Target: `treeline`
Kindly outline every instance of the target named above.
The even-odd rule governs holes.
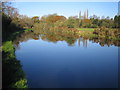
[[[76,36],[71,37],[69,36],[70,37],[66,36],[66,38],[64,34],[64,36],[61,36],[57,34],[53,34],[49,33],[51,34],[47,33],[49,34],[46,33],[45,35],[39,34],[35,34],[32,32],[29,31],[27,32],[22,33],[19,37],[18,35],[17,38],[13,41],[15,48],[15,49],[19,49],[20,48],[19,45],[20,42],[24,42],[27,41],[31,39],[38,40],[40,36],[42,38],[40,39],[47,41],[47,42],[51,42],[55,43],[59,41],[65,41],[68,45],[69,46],[74,46],[77,40],[78,40],[78,44],[79,46],[79,41],[81,38]],[[95,43],[99,43],[102,47],[103,46],[107,45],[108,47],[112,45],[116,46],[120,46],[120,42],[117,40],[118,41],[114,40],[111,40],[106,38],[98,37],[94,37],[90,38],[87,34],[86,36],[82,37],[83,41],[82,39],[80,42],[84,42],[84,40],[88,40],[88,39]]]
[[[21,15],[19,15],[17,9],[12,7],[10,4],[11,3],[5,2],[7,3],[2,3],[2,13],[1,11],[2,17],[2,77],[3,75],[2,80],[2,89],[8,88],[6,89],[15,88],[27,88],[27,84],[26,86],[27,81],[25,77],[25,75],[22,69],[22,66],[19,60],[16,59],[15,55],[14,51],[15,52],[14,46],[12,41],[10,37],[13,37],[14,33],[23,29],[23,27],[21,23],[22,23],[23,18],[17,18]]]
[[[109,19],[111,18],[98,19],[100,18],[91,17],[90,19],[79,19],[78,17],[74,16],[72,16],[67,19],[66,17],[57,15],[58,14],[51,14],[53,15],[42,16],[40,20],[39,19],[39,24],[36,24],[42,28],[43,25],[45,30],[45,28],[54,27],[60,27],[75,28],[99,28],[103,27],[110,28],[120,28],[120,16],[117,16],[117,15],[113,18]]]
[[[117,14],[115,17],[110,19],[109,17],[103,18],[104,19],[93,18],[95,17],[90,18],[91,24],[92,25],[94,25],[92,26],[96,28],[100,27],[113,28],[120,28],[120,15],[118,16]],[[88,27],[91,27],[89,24]]]
[[[79,37],[79,36],[92,38],[93,37],[101,37],[114,40],[120,40],[119,37],[120,39],[120,30],[117,28],[119,28],[120,20],[119,21],[120,17],[120,16],[115,16],[114,19],[104,18],[105,19],[100,19],[92,17],[89,19],[84,19],[80,20],[79,18],[75,17],[70,17],[67,19],[66,17],[57,15],[58,14],[54,14],[50,15],[44,16],[39,20],[38,18],[36,19],[40,22],[37,22],[35,23],[32,28],[34,33],[39,34],[37,33],[42,34],[43,34],[47,35],[48,33],[53,35],[54,34],[61,36],[70,37]],[[95,28],[94,31],[95,32],[81,32],[76,28]]]
[[[120,28],[120,14],[119,16],[117,15],[113,18],[106,17],[106,18],[99,19],[98,17],[94,15],[89,18],[91,19],[80,19],[76,16],[72,16],[68,18],[64,17],[66,16],[62,16],[55,14],[47,15],[43,16],[40,18],[39,16],[35,16],[31,18],[27,16],[23,15],[21,15],[19,14],[17,9],[9,5],[11,4],[8,3],[2,3],[2,29],[3,37],[3,41],[8,37],[12,34],[11,33],[25,29],[29,29],[32,28],[32,29],[37,31],[38,29],[38,33],[40,29],[46,30],[56,28],[61,28],[62,26],[63,30],[64,28],[75,28],[73,29],[80,28],[99,28],[103,27],[108,28]],[[68,29],[65,29],[66,30]]]
[[[25,29],[31,29],[36,33],[40,33],[47,32],[45,33],[55,32],[59,34],[62,33],[60,34],[71,35],[69,34],[73,35],[73,34],[75,35],[78,30],[76,29],[78,28],[102,28],[99,32],[98,29],[93,33],[97,33],[95,34],[100,35],[100,31],[102,33],[104,33],[105,29],[104,31],[103,28],[111,28],[115,29],[116,28],[120,28],[120,14],[119,16],[117,15],[113,18],[106,17],[101,19],[95,15],[91,16],[90,19],[80,19],[76,16],[72,16],[67,18],[64,16],[59,15],[55,14],[46,15],[41,17],[41,19],[39,16],[35,16],[30,18],[30,17],[24,15],[20,15],[17,9],[13,7],[8,3],[2,3],[2,35],[3,39],[2,40],[4,41],[10,38],[7,37],[10,37],[14,32],[21,31]],[[109,31],[109,29],[105,32],[109,32],[112,33],[115,31]],[[116,32],[114,33],[115,35],[116,33]]]
[[[2,14],[1,12],[2,16],[2,40],[3,42],[7,40],[8,38],[9,40],[9,38],[12,34],[12,33],[23,30],[23,29],[27,28],[31,28],[33,24],[33,20],[30,18],[24,15],[20,15],[18,12],[17,8],[12,7],[10,3],[8,2],[2,2]]]

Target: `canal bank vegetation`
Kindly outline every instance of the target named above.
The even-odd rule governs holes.
[[[102,16],[101,18],[95,15],[91,16],[88,18],[82,18],[82,19],[76,16],[71,16],[67,18],[64,16],[55,14],[51,14],[40,17],[38,16],[30,17],[32,18],[25,16],[27,15],[20,15],[17,10],[17,9],[11,6],[5,6],[9,4],[3,3],[3,9],[4,7],[2,14],[3,32],[2,31],[3,37],[3,42],[9,38],[6,37],[11,37],[11,35],[15,32],[20,32],[26,29],[28,29],[25,31],[31,30],[35,33],[37,34],[38,33],[57,33],[58,35],[63,34],[62,36],[65,35],[69,36],[70,35],[76,35],[80,37],[87,37],[84,35],[90,36],[97,37],[95,36],[104,37],[108,37],[115,40],[119,40],[120,16],[120,15],[115,15],[114,18],[110,18],[109,16],[106,17]]]
[[[11,6],[10,5],[7,1],[6,3],[2,3],[2,14],[1,12],[2,16],[2,86],[3,90],[5,88],[27,88],[27,81],[25,77],[25,75],[22,69],[22,66],[19,60],[16,59],[15,54],[15,49],[13,43],[13,39],[14,41],[15,37],[19,35],[23,32],[24,32],[24,28],[22,26],[18,25],[18,21],[16,20],[18,20],[17,15],[18,15],[17,11],[18,10]]]
[[[88,19],[81,19],[75,16],[70,16],[72,17],[67,18],[64,16],[59,15],[55,14],[52,14],[40,17],[39,16],[29,17],[25,15],[20,15],[17,9],[7,2],[3,2],[5,3],[2,3],[2,42],[3,42],[2,47],[2,54],[3,74],[3,88],[27,88],[27,84],[26,86],[27,80],[25,79],[25,75],[23,71],[22,70],[22,66],[19,60],[16,59],[15,54],[15,48],[13,43],[19,43],[20,39],[22,40],[22,38],[16,38],[19,36],[23,37],[24,39],[24,34],[28,34],[28,37],[31,37],[37,40],[39,38],[39,34],[43,40],[53,41],[53,42],[66,40],[65,41],[69,44],[67,45],[72,45],[76,40],[76,38],[78,38],[82,37],[88,39],[96,41],[94,42],[99,42],[99,41],[103,42],[103,40],[106,41],[100,45],[104,45],[104,43],[108,41],[112,44],[115,42],[113,41],[118,41],[117,43],[120,41],[120,29],[119,31],[120,25],[120,16],[116,15],[114,18],[110,18],[108,17],[100,19],[95,15],[94,15]],[[115,44],[116,45],[120,46],[120,44]],[[20,35],[23,33],[23,36]],[[100,40],[97,39],[99,38]]]
[[[50,32],[54,33],[63,34],[70,36],[69,34],[71,34],[75,36],[84,37],[91,37],[89,38],[94,37],[92,38],[99,36],[97,37],[101,37],[114,40],[119,40],[120,32],[119,28],[120,22],[120,16],[115,16],[114,19],[109,19],[109,17],[107,17],[103,19],[98,19],[97,16],[94,16],[89,19],[84,19],[80,20],[79,18],[75,17],[70,17],[67,19],[66,17],[57,15],[58,14],[54,14],[50,15],[41,17],[40,21],[39,23],[35,23],[32,28],[33,30],[33,32],[38,33],[46,33]]]
[[[25,78],[24,72],[23,72],[21,64],[19,60],[17,60],[14,54],[14,47],[12,41],[6,41],[8,42],[4,42],[2,48],[2,60],[3,58],[2,63],[2,68],[3,72],[2,75],[3,81],[2,79],[3,83],[2,81],[3,88],[26,88],[27,86],[26,87],[26,82],[27,82]]]

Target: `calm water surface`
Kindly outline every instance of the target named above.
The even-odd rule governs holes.
[[[23,65],[23,71],[25,72],[28,83],[28,87],[31,88],[117,88],[118,86],[118,47],[113,45],[109,47],[105,45],[106,46],[101,46],[101,45],[97,43],[93,43],[92,41],[87,40],[83,41],[82,38],[76,40],[74,44],[70,46],[64,41],[51,42],[46,40],[42,40],[41,38],[37,39],[33,39],[32,38],[22,41],[20,41],[17,48],[16,49],[15,53],[18,60],[20,60],[22,65]]]

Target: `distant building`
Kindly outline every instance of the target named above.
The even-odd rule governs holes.
[[[82,16],[81,14],[81,10],[79,13],[79,27],[82,27],[83,25],[83,27],[89,24],[91,24],[91,21],[88,17],[88,10],[87,10],[85,11],[84,12]]]
[[[80,10],[79,14],[79,19],[88,19],[88,11],[89,10],[85,11],[83,17]]]

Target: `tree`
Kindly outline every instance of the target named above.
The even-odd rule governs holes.
[[[31,28],[33,26],[34,22],[32,19],[25,15],[19,15],[19,23],[20,27],[25,28]]]
[[[102,16],[101,19],[105,19],[105,16]]]
[[[53,15],[48,15],[46,18],[46,22],[52,23],[56,23],[55,22],[60,20],[61,21],[67,20],[66,19],[66,17],[57,15],[55,14],[51,14]]]
[[[69,18],[66,22],[66,26],[69,28],[74,28],[75,26],[74,27],[75,21],[75,19],[71,18]]]
[[[114,18],[114,27],[116,28],[120,28],[120,14],[118,17],[117,14]]]
[[[33,23],[39,23],[39,16],[35,16],[33,18],[32,16],[32,20],[35,22]]]
[[[105,18],[108,20],[111,18],[108,16]]]

